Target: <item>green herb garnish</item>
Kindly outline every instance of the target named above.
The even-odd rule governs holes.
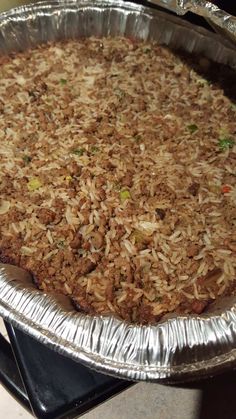
[[[72,153],[78,156],[82,156],[84,154],[85,150],[84,148],[76,148],[78,149],[74,149],[73,148]]]
[[[227,148],[232,148],[235,143],[235,142],[232,138],[228,137],[224,137],[226,138],[220,138],[218,143],[220,150],[222,150],[223,151],[229,149]]]
[[[192,134],[198,130],[198,126],[195,124],[191,124],[187,126],[187,127],[191,134]]]
[[[60,84],[63,85],[67,84],[67,80],[63,78],[60,79]]]
[[[99,150],[99,148],[95,146],[91,147],[91,152],[92,154],[96,154]]]
[[[31,162],[32,158],[30,156],[26,155],[22,157],[23,161],[27,164],[29,164]]]

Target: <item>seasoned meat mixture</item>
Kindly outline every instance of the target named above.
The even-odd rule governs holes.
[[[236,244],[236,122],[236,107],[217,81],[210,82],[200,71],[211,70],[212,65],[205,57],[196,58],[194,67],[190,60],[175,54],[162,46],[120,38],[88,39],[45,45],[0,59],[0,261],[16,264],[30,271],[38,287],[45,292],[59,292],[69,296],[78,310],[88,313],[113,313],[125,320],[141,323],[154,323],[167,313],[202,313],[209,303],[223,295],[235,293]]]

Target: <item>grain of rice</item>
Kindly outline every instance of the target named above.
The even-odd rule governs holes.
[[[53,238],[50,230],[47,230],[46,236],[50,244],[53,244]]]
[[[70,286],[69,288],[69,286],[65,281],[64,286],[66,293],[68,293],[70,296],[72,294],[72,290]]]
[[[45,255],[43,258],[44,262],[45,261],[49,259],[53,256],[57,254],[58,252],[57,248],[56,250],[53,250]]]
[[[133,244],[128,240],[124,240],[124,242],[123,243],[129,254],[130,253],[132,255],[136,254],[136,249],[134,245],[133,247]]]
[[[177,255],[176,257],[172,262],[174,265],[178,265],[181,260],[183,259],[183,255],[181,254],[182,255]]]
[[[108,299],[107,301],[107,305],[110,310],[110,311],[115,313],[116,311],[114,307]]]
[[[88,278],[86,289],[86,292],[89,293],[90,293],[90,292],[92,288],[92,282],[91,278]]]
[[[217,295],[220,296],[225,292],[226,288],[226,284],[223,284],[221,288],[218,290]]]
[[[166,274],[169,275],[170,273],[170,269],[168,267],[167,262],[166,264],[163,260],[162,265],[163,269]]]
[[[188,293],[183,290],[181,290],[180,293],[184,295],[187,299],[192,300],[196,297],[192,294]]]
[[[180,275],[179,278],[181,281],[185,281],[189,279],[189,276],[187,275]]]
[[[194,295],[197,300],[199,300],[199,297],[198,288],[195,282],[193,285],[194,293]]]
[[[98,301],[105,301],[105,296],[103,296],[96,291],[94,291],[94,294]]]
[[[199,266],[197,271],[197,275],[201,275],[203,272],[206,266],[206,264],[204,260],[203,262],[201,262]]]
[[[126,292],[125,294],[124,292],[123,295],[119,298],[117,299],[117,303],[120,304],[124,301],[126,300],[127,296]]]
[[[226,260],[225,259],[223,266],[224,271],[226,275],[229,275],[233,280],[235,272],[234,268],[231,263],[230,263]]]
[[[170,241],[174,241],[177,237],[181,235],[181,231],[175,231],[169,238]]]
[[[30,248],[26,246],[22,246],[20,250],[22,254],[26,255],[30,255],[34,253],[37,249],[33,248]]]
[[[232,251],[227,249],[216,249],[216,252],[220,254],[227,255],[233,254],[232,253]]]
[[[169,263],[169,259],[163,254],[161,252],[157,252],[158,257],[162,260],[168,264]]]
[[[20,228],[18,226],[17,227],[15,223],[12,223],[11,226],[14,232],[18,234],[20,232]]]

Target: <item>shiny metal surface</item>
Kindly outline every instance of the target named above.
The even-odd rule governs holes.
[[[30,3],[36,0],[29,1],[31,0],[1,0],[0,3],[0,12],[8,10],[11,8],[19,6]]]
[[[0,315],[9,320],[16,326],[45,344],[68,356],[102,372],[133,380],[162,381],[171,382],[189,380],[219,372],[236,365],[236,299],[230,298],[221,300],[211,307],[211,311],[201,316],[171,316],[155,326],[145,326],[131,325],[111,316],[96,316],[92,317],[75,312],[68,298],[63,296],[47,295],[35,288],[28,273],[18,268],[8,265],[0,264]],[[225,63],[236,69],[236,51],[232,49],[218,36],[184,22],[177,18],[138,5],[112,0],[102,2],[96,1],[60,1],[42,2],[32,7],[26,6],[0,16],[0,49],[2,53],[28,48],[45,41],[82,36],[122,35],[145,39],[156,40],[161,43],[204,55],[218,62]]]
[[[190,12],[197,14],[205,18],[212,26],[216,31],[222,34],[236,44],[236,17],[233,16],[220,9],[215,5],[209,1],[201,0],[147,0],[151,3],[161,6],[175,12],[180,15],[184,15],[185,13]]]

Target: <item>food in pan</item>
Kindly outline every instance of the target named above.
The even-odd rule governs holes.
[[[202,313],[208,305],[220,296],[234,293],[236,258],[236,188],[235,184],[236,142],[236,106],[217,82],[209,82],[199,71],[210,72],[212,64],[203,57],[195,59],[195,65],[164,47],[154,44],[121,38],[90,38],[40,46],[35,49],[1,58],[0,69],[0,253],[1,261],[15,264],[30,271],[38,287],[45,292],[62,293],[70,297],[78,310],[87,313],[112,313],[128,321],[142,323],[154,323],[169,313]],[[231,81],[235,77],[233,71],[227,70]]]

